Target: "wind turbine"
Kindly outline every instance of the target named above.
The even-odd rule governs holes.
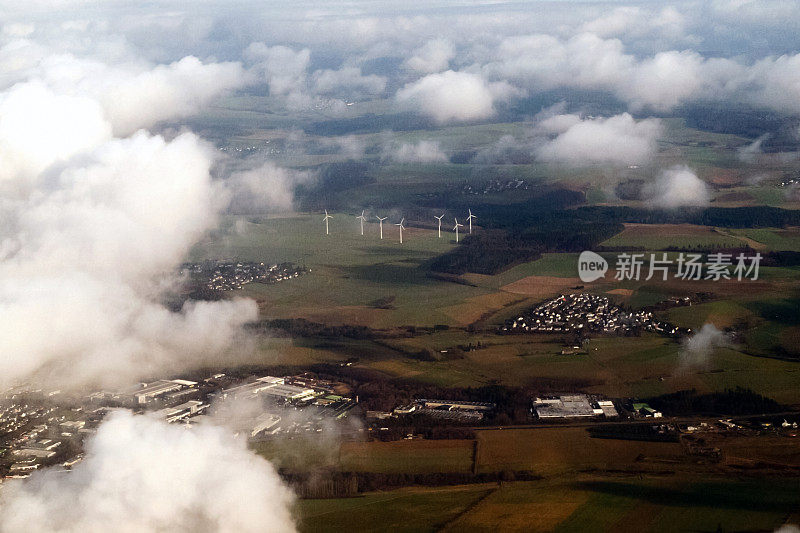
[[[366,218],[364,214],[364,210],[363,209],[361,215],[356,217],[356,218],[360,220],[360,224],[361,234],[363,237],[364,233],[364,223],[366,220]]]
[[[403,242],[403,230],[405,229],[404,224],[404,218],[402,218],[400,223],[394,225],[399,226],[400,232],[400,244],[404,243]]]
[[[382,218],[376,215],[376,217],[379,221],[380,233],[380,238],[382,241],[383,237],[382,226],[383,221],[387,219],[389,217],[384,217]]]
[[[463,224],[460,224],[457,219],[456,217],[455,219],[455,223],[454,230],[456,234],[456,241],[458,244],[459,240],[459,227],[463,227]]]
[[[472,214],[471,209],[468,209],[469,213],[469,215],[467,219],[469,223],[469,234],[472,234],[472,220],[478,218]]]
[[[439,216],[434,216],[434,218],[438,220],[438,238],[441,238],[441,232],[442,220],[445,215],[446,214],[443,214]]]
[[[325,215],[323,220],[324,220],[326,228],[326,235],[329,235],[329,224],[328,220],[332,218],[332,216],[328,214],[327,210],[325,210]]]

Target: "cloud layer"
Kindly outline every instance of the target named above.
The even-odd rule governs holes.
[[[494,102],[496,98],[508,95],[511,89],[503,84],[490,84],[480,76],[472,73],[448,70],[440,73],[430,74],[401,88],[396,95],[397,103],[404,108],[424,113],[440,123],[452,121],[469,121],[487,118],[495,114]]]
[[[182,260],[191,245],[217,222],[214,215],[221,207],[209,171],[212,160],[207,147],[193,134],[184,134],[171,141],[141,132],[128,139],[113,139],[49,171],[35,194],[3,204],[4,227],[0,268],[0,308],[5,319],[0,323],[0,333],[5,339],[0,372],[6,382],[43,372],[63,386],[99,380],[104,384],[118,384],[158,371],[174,370],[223,354],[237,337],[239,325],[256,318],[255,303],[245,301],[187,304],[179,314],[170,312],[159,303],[159,283]]]
[[[217,225],[217,214],[226,207],[227,193],[210,176],[216,152],[191,132],[168,138],[136,130],[194,113],[219,94],[243,84],[243,68],[236,62],[204,62],[190,56],[168,64],[155,64],[131,57],[126,50],[116,62],[63,52],[32,42],[15,41],[18,49],[28,50],[5,74],[9,87],[0,93],[0,195],[0,314],[0,334],[5,338],[0,354],[0,386],[33,378],[62,389],[84,385],[122,385],[155,373],[178,371],[230,353],[233,346],[244,349],[240,327],[258,316],[255,304],[249,301],[189,302],[178,312],[169,311],[162,302],[164,288],[169,286],[171,274],[200,236]]]
[[[624,165],[641,164],[649,162],[656,151],[656,140],[661,132],[660,122],[656,119],[635,120],[627,113],[608,118],[582,119],[576,115],[558,115],[546,119],[538,125],[538,129],[546,133],[556,133],[555,137],[536,149],[539,160],[577,165],[586,164],[620,164]]]

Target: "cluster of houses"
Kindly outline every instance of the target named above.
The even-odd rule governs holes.
[[[74,449],[73,445],[80,445],[84,437],[92,431],[86,426],[91,424],[91,413],[86,412],[82,407],[63,407],[56,404],[60,394],[47,394],[40,390],[20,389],[6,392],[0,402],[0,477],[25,478],[40,467],[60,464],[64,468],[70,468],[76,458],[70,455],[68,449]]]
[[[585,293],[578,293],[558,296],[537,306],[509,321],[499,329],[503,333],[558,333],[577,332],[586,334],[599,333],[622,335],[645,331],[650,331],[665,335],[674,336],[688,334],[691,330],[679,328],[668,323],[657,320],[651,311],[635,311],[627,312],[610,302],[607,297]]]
[[[531,186],[530,182],[520,179],[515,179],[501,180],[493,179],[481,184],[465,183],[461,189],[462,194],[479,195],[485,195],[518,190],[528,190]]]
[[[190,274],[192,278],[201,282],[208,290],[228,291],[241,289],[245,285],[253,282],[267,284],[271,284],[295,278],[306,272],[305,268],[289,263],[284,263],[268,265],[262,262],[205,262],[203,263],[186,263],[182,265],[181,271]]]

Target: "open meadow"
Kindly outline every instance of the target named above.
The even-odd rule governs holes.
[[[750,531],[771,531],[797,518],[800,507],[800,496],[795,489],[793,480],[736,480],[717,478],[634,476],[603,477],[586,474],[527,482],[511,482],[430,488],[414,487],[366,494],[354,498],[323,500],[301,500],[296,507],[302,532],[351,532],[353,518],[357,517],[364,531],[385,531],[387,527],[397,531],[490,532],[498,531],[551,532],[607,531],[611,532]]]

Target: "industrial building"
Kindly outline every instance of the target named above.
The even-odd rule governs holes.
[[[266,433],[276,427],[281,420],[281,417],[272,413],[263,413],[254,419],[250,429],[250,438],[254,438],[260,434]]]
[[[317,395],[314,389],[285,384],[284,378],[269,376],[264,376],[255,380],[255,381],[224,390],[221,395],[222,399],[231,398],[252,398],[264,395],[289,401],[305,401],[313,398]]]
[[[592,400],[588,396],[581,394],[575,394],[571,395],[564,395],[548,398],[536,398],[533,402],[533,409],[539,418],[575,418],[599,416],[604,416],[610,418],[617,417],[618,413],[612,401],[608,400]]]
[[[651,407],[646,403],[634,403],[633,408],[636,414],[648,418],[660,418],[663,416],[662,413],[656,410]]]
[[[154,414],[168,422],[174,422],[179,421],[194,415],[208,408],[208,404],[204,404],[200,401],[196,400],[191,400],[179,405],[162,409]]]
[[[414,401],[427,409],[445,409],[469,411],[490,411],[494,409],[495,405],[491,403],[482,402],[456,401],[436,399],[418,399]]]
[[[253,382],[246,383],[223,390],[221,393],[221,399],[234,398],[240,399],[245,398],[252,398],[257,396],[265,390],[273,386],[284,383],[284,378],[269,376],[258,378]]]
[[[57,441],[50,439],[43,439],[33,442],[27,443],[13,452],[16,455],[27,457],[48,458],[56,454],[55,449],[61,445],[61,441]]]
[[[292,385],[276,384],[263,390],[262,393],[271,396],[281,398],[288,401],[303,401],[311,399],[316,395],[315,391],[311,389],[299,387]]]
[[[534,410],[539,418],[562,418],[591,417],[596,415],[588,399],[585,395],[565,395],[560,397],[542,399],[537,397],[534,401]]]
[[[145,405],[162,396],[167,394],[189,388],[195,387],[198,383],[192,381],[177,379],[172,380],[161,380],[148,384],[137,390],[133,391],[132,395],[137,405]]]
[[[601,400],[596,402],[599,408],[603,411],[603,415],[608,418],[613,418],[618,416],[618,412],[613,404],[613,402],[609,400]]]

